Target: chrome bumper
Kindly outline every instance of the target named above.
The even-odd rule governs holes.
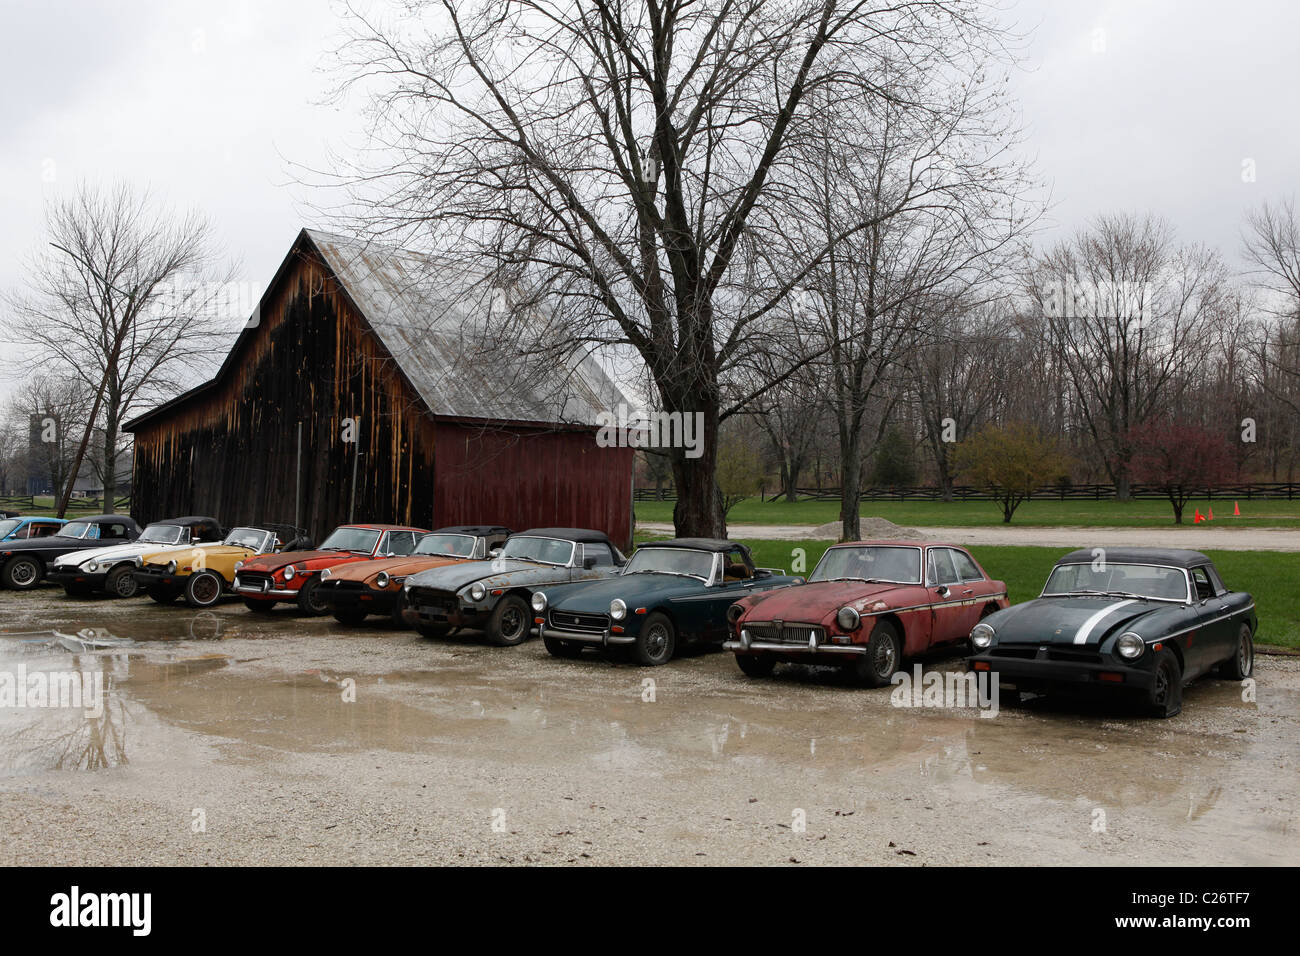
[[[730,640],[723,643],[723,649],[737,653],[768,652],[799,655],[803,654],[864,655],[869,652],[866,645],[818,643],[814,634],[807,643],[791,643],[756,641],[752,639],[747,631],[742,629],[739,640]]]
[[[540,627],[541,637],[569,641],[574,641],[605,646],[612,644],[630,644],[635,642],[635,637],[627,635],[613,635],[608,630],[600,633],[586,632],[573,632],[544,627]]]
[[[237,579],[231,591],[238,594],[259,597],[267,597],[296,599],[299,592],[279,589],[266,589],[244,586]]]

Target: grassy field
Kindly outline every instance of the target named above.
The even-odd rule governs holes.
[[[1294,648],[1300,647],[1300,562],[1294,554],[1271,552],[1212,551],[1208,552],[1229,587],[1250,591],[1256,599],[1259,622],[1258,643]],[[990,575],[1007,583],[1010,601],[1017,603],[1037,597],[1053,564],[1067,550],[1060,548],[1001,546],[982,546],[970,550]],[[802,548],[806,555],[805,574],[811,571],[832,541],[809,541],[789,542],[765,540],[744,541],[750,547],[757,565],[793,571],[794,548]]]
[[[1124,502],[1031,500],[1022,504],[1013,517],[1013,525],[1081,527],[1174,527],[1172,507],[1166,502],[1150,500]],[[927,526],[958,527],[1002,524],[1001,507],[990,501],[945,502],[912,500],[863,502],[861,515],[881,517],[901,526],[920,527]],[[1198,500],[1188,503],[1184,522],[1190,527],[1194,507],[1204,514],[1213,507],[1216,525],[1268,527],[1300,527],[1300,500],[1239,500],[1242,515],[1234,518],[1232,499]],[[762,502],[755,498],[738,503],[728,515],[728,524],[803,525],[815,526],[838,520],[838,501]],[[638,502],[635,509],[638,522],[672,522],[673,502]]]

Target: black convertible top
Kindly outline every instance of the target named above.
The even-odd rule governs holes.
[[[743,549],[744,545],[723,539],[697,538],[678,538],[669,540],[644,542],[640,547],[665,547],[680,548],[716,552],[725,552],[738,547]]]
[[[499,535],[509,535],[513,533],[511,529],[501,526],[479,525],[464,525],[462,526],[450,526],[436,529],[430,533],[437,534],[441,533],[471,535],[479,537],[487,537]]]
[[[525,536],[548,537],[584,543],[604,543],[612,545],[611,541],[605,533],[589,529],[563,528],[535,528],[517,534]]]
[[[118,522],[123,523],[131,528],[139,529],[139,526],[133,518],[125,514],[101,514],[90,516],[77,516],[68,519],[68,523],[79,522],[95,523],[108,522]]]
[[[1196,566],[1212,563],[1206,555],[1197,551],[1183,549],[1122,547],[1124,548],[1104,548],[1104,559],[1107,563],[1120,564],[1142,564],[1189,569]],[[1090,563],[1100,557],[1093,552],[1097,549],[1079,549],[1059,558],[1056,564],[1067,564]]]

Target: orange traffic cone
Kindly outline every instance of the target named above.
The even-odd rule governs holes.
[[[1239,507],[1238,503],[1234,500],[1234,516],[1240,516],[1241,513]]]
[[[1210,506],[1208,512],[1207,520],[1214,521],[1214,516],[1212,506]]]
[[[1202,523],[1205,519],[1203,515],[1199,512],[1199,508],[1195,508],[1194,524]]]

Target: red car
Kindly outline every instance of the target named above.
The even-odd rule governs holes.
[[[805,584],[764,592],[737,601],[728,612],[733,637],[723,647],[734,652],[741,671],[753,677],[770,675],[778,662],[840,664],[870,686],[888,685],[904,660],[934,647],[965,641],[979,618],[1008,606],[1006,583],[990,579],[965,548],[941,543],[912,544],[895,541],[863,541],[838,544],[827,550]]]
[[[320,593],[320,571],[340,565],[365,560],[410,555],[427,530],[404,526],[376,524],[350,524],[336,528],[317,549],[265,554],[237,564],[233,590],[242,597],[246,606],[253,611],[270,612],[278,602],[295,602],[303,612],[313,615],[325,614],[329,609]]]

